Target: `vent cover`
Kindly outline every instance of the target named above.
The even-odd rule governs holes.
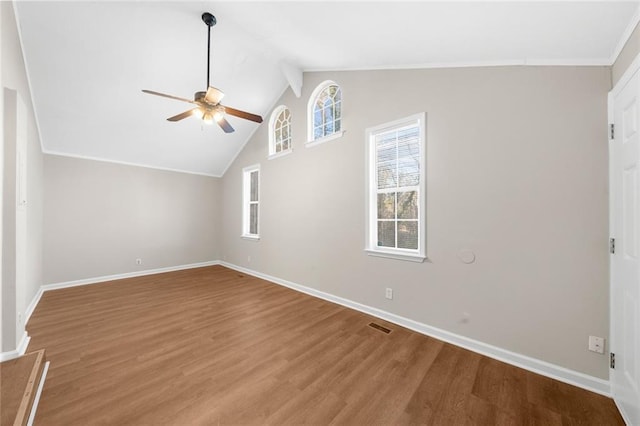
[[[369,326],[385,333],[388,334],[392,331],[391,330],[381,325],[371,322],[373,323],[369,323]]]

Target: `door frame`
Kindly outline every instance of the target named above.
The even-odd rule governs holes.
[[[615,228],[614,212],[614,208],[612,196],[613,192],[613,170],[614,168],[612,150],[612,140],[609,126],[614,123],[614,102],[615,98],[629,82],[636,73],[640,72],[640,52],[632,62],[612,89],[608,94],[607,103],[607,138],[608,142],[609,182],[609,236],[613,237],[612,233]],[[611,253],[609,256],[609,339],[608,352],[610,353],[612,348],[610,344],[614,335],[614,326],[613,316],[616,307],[613,306],[613,259]],[[614,397],[610,371],[609,380],[610,388],[609,392],[617,407],[627,424],[630,424],[629,419],[625,417],[625,413],[621,408],[618,402]]]

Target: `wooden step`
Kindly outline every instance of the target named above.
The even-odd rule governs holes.
[[[39,350],[8,361],[0,363],[0,425],[7,425],[22,426],[27,424],[34,400],[35,395],[42,376],[45,364],[45,350]]]

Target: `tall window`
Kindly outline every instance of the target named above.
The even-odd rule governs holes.
[[[291,114],[289,109],[285,106],[281,105],[274,110],[271,116],[269,127],[269,155],[273,156],[286,153],[291,151]]]
[[[242,236],[246,238],[259,239],[259,190],[260,178],[259,180],[260,169],[260,165],[254,165],[243,169],[243,231]]]
[[[422,113],[376,127],[367,130],[368,180],[368,223],[367,250],[369,254],[421,262],[425,256],[425,114]]]
[[[309,101],[308,110],[308,114],[309,142],[324,140],[328,140],[342,135],[342,96],[340,87],[335,82],[329,81],[325,81],[318,86],[314,91]]]

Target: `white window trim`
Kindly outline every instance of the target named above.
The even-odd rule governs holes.
[[[427,259],[426,250],[427,240],[426,221],[426,115],[424,112],[366,129],[366,146],[365,150],[367,162],[366,167],[366,233],[365,252],[371,256],[416,262],[423,262]],[[418,186],[420,195],[420,204],[418,221],[420,226],[419,243],[417,251],[405,249],[378,247],[375,243],[377,239],[377,210],[376,181],[375,158],[376,152],[372,142],[373,135],[388,130],[408,125],[413,125],[417,122],[420,130],[421,146],[420,160],[421,164],[420,182]]]
[[[242,181],[242,231],[241,238],[251,240],[257,241],[260,239],[259,232],[260,234],[261,198],[261,179],[260,164],[253,165],[243,168]],[[250,174],[256,171],[258,172],[258,227],[257,225],[258,234],[253,234],[249,233],[250,226],[249,221],[250,215],[249,211],[250,187],[251,184],[250,179]]]
[[[268,160],[272,160],[278,158],[283,157],[292,153],[293,151],[293,149],[289,148],[288,150],[279,152],[274,154],[270,154],[268,157]]]
[[[314,140],[308,141],[305,143],[305,147],[309,148],[315,146],[340,138],[344,135],[345,131],[341,129],[341,131],[336,132],[326,136]]]
[[[339,87],[341,95],[342,93],[342,88],[339,84],[332,80],[326,80],[316,86],[309,99],[307,107],[307,141],[305,146],[310,147],[342,137],[344,133],[343,127],[344,123],[342,113],[340,117],[341,130],[325,136],[315,139],[314,138],[314,108],[318,95],[329,86],[334,85]]]
[[[268,151],[269,153],[268,158],[271,159],[280,157],[289,153],[292,151],[292,143],[293,139],[291,133],[291,120],[290,123],[290,129],[289,147],[287,150],[283,150],[279,152],[275,152],[275,148],[274,131],[275,122],[277,118],[283,110],[288,109],[287,105],[280,105],[275,108],[271,115],[268,128],[269,134],[269,144]],[[288,113],[291,114],[291,111]]]

